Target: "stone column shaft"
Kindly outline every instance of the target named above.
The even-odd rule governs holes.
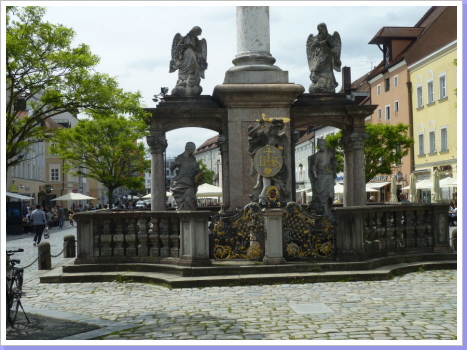
[[[159,211],[166,210],[165,170],[164,153],[168,144],[164,132],[151,130],[151,135],[147,137],[147,142],[151,150],[151,211]]]

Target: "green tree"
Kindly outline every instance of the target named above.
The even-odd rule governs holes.
[[[101,116],[96,119],[80,120],[74,128],[62,128],[52,137],[50,149],[52,154],[56,154],[65,160],[65,170],[72,175],[80,175],[94,179],[100,182],[109,190],[109,203],[113,204],[113,191],[120,186],[124,186],[130,189],[140,189],[144,184],[144,173],[150,169],[150,161],[145,156],[146,152],[144,144],[136,141],[147,134],[147,125],[142,121],[130,120],[122,116]]]
[[[366,183],[378,175],[391,175],[393,166],[401,163],[401,159],[409,153],[410,149],[414,145],[414,140],[410,138],[408,132],[409,126],[399,122],[397,125],[381,124],[366,124],[366,131],[369,137],[365,142],[365,147],[364,151],[365,159],[365,177]],[[343,165],[344,153],[340,141],[343,133],[340,132],[334,135],[326,137],[327,146],[336,148],[336,152],[338,160],[338,167],[337,171],[343,171]]]
[[[95,72],[95,68],[99,62],[99,57],[92,54],[89,47],[84,44],[74,47],[70,47],[76,32],[69,28],[43,21],[46,8],[30,6],[26,7],[6,7],[6,60],[5,64],[6,82],[6,170],[25,160],[26,155],[31,144],[42,141],[48,137],[43,127],[45,119],[67,112],[76,116],[80,113],[87,115],[98,112],[102,115],[108,115],[112,113],[127,114],[137,118],[142,118],[146,115],[140,105],[141,94],[125,92],[119,88],[115,79],[103,74]],[[27,105],[28,113],[22,112],[15,106],[20,99]]]
[[[209,171],[207,166],[201,158],[198,162],[200,166],[200,169],[203,174],[203,183],[205,183],[213,185],[215,184],[215,172],[211,170],[210,169]]]

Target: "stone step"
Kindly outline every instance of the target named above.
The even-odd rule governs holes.
[[[386,280],[398,275],[425,270],[444,269],[457,269],[457,260],[440,260],[438,261],[422,261],[407,263],[401,263],[383,266],[370,270],[336,271],[312,272],[298,272],[293,270],[270,273],[256,273],[257,270],[246,270],[237,266],[237,274],[222,274],[222,269],[216,271],[217,275],[213,273],[207,276],[184,276],[177,274],[158,271],[108,271],[66,272],[61,268],[56,268],[40,276],[40,283],[75,283],[98,282],[110,282],[114,281],[124,283],[134,282],[159,284],[172,288],[186,288],[220,286],[253,285],[284,283],[311,283]],[[277,265],[276,268],[284,266]]]

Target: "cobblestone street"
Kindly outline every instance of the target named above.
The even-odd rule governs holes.
[[[433,340],[432,345],[436,345],[439,340],[457,340],[457,270],[420,271],[396,277],[389,281],[349,282],[222,287],[170,289],[154,284],[133,283],[127,280],[103,283],[87,283],[39,284],[38,276],[43,272],[37,270],[37,264],[26,269],[23,304],[26,312],[102,325],[100,330],[75,335],[65,339],[142,340],[373,340]],[[34,259],[36,248],[32,244],[32,236],[24,235],[20,238],[8,239],[7,249],[24,248],[26,252],[16,255],[25,265]],[[50,239],[52,255],[60,251],[63,244],[62,236],[75,233],[76,228],[68,227],[60,231],[54,228]],[[53,266],[62,263],[69,259],[53,258]]]

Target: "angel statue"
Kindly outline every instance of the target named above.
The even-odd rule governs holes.
[[[180,33],[176,34],[173,40],[169,73],[175,72],[178,69],[178,79],[175,87],[172,89],[171,94],[177,96],[193,96],[200,95],[202,91],[200,84],[200,79],[205,77],[204,73],[207,68],[207,44],[205,39],[197,39],[202,32],[201,27],[194,26],[187,35],[183,37]]]
[[[335,89],[338,85],[332,70],[341,71],[341,63],[340,59],[341,51],[341,40],[338,32],[334,32],[332,36],[328,33],[326,23],[321,23],[317,25],[318,33],[317,35],[310,34],[307,40],[306,49],[309,68],[311,73],[310,75],[311,83],[309,89],[309,93],[335,92]]]

